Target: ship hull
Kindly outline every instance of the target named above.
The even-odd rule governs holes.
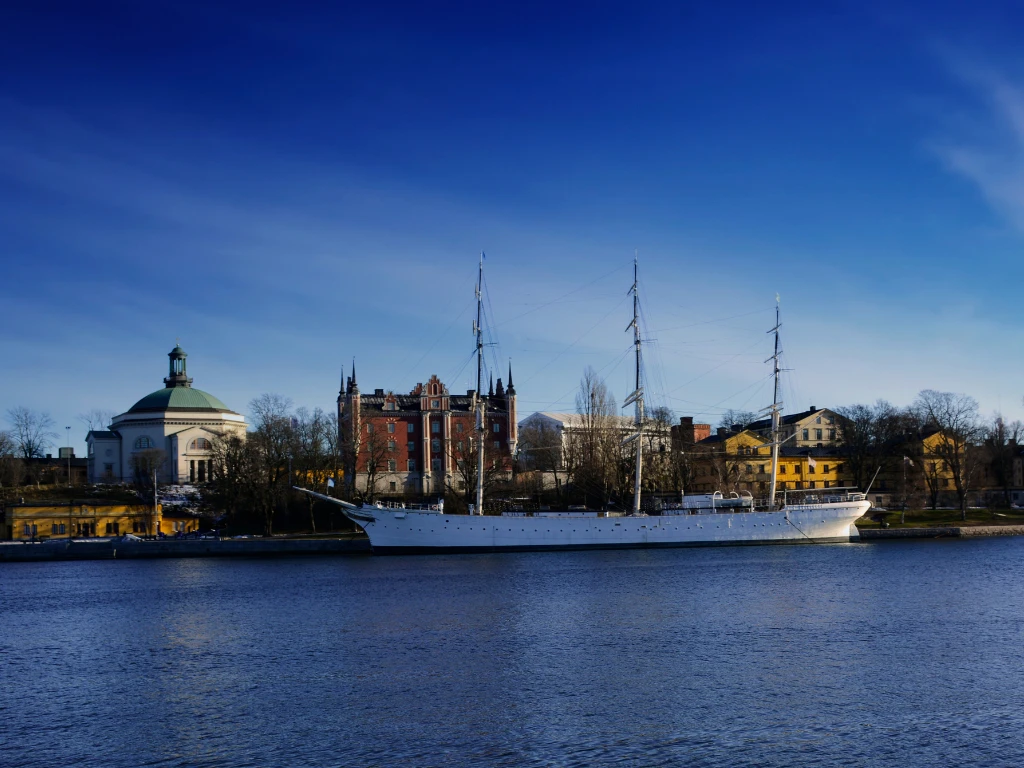
[[[792,507],[786,511],[623,517],[508,517],[451,515],[402,509],[360,508],[349,515],[368,533],[374,554],[425,554],[628,549],[779,544],[840,543],[859,539],[854,522],[871,506],[865,501]]]

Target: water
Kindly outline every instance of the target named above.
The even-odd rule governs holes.
[[[0,766],[308,766],[561,765],[827,766],[1024,765],[1024,538],[952,542],[385,558],[366,557],[265,560],[191,560],[9,564],[0,568]]]

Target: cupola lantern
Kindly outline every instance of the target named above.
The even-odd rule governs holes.
[[[169,376],[164,379],[165,386],[169,388],[176,387],[190,387],[193,380],[187,376],[186,365],[187,354],[180,346],[176,345],[174,349],[168,354],[169,360]]]

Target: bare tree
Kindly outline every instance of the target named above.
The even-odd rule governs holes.
[[[294,435],[291,413],[292,400],[276,394],[263,394],[250,402],[254,429],[246,438],[246,447],[249,470],[247,474],[251,484],[249,492],[254,509],[263,519],[265,535],[272,535],[275,512],[286,502],[288,491],[288,463],[292,455]]]
[[[116,414],[111,410],[98,408],[94,408],[80,414],[76,418],[85,425],[88,431],[100,431],[107,430],[113,418]]]
[[[933,425],[939,436],[935,446],[935,453],[945,461],[953,479],[959,503],[962,521],[967,519],[968,494],[972,487],[980,457],[977,447],[986,432],[979,416],[977,400],[967,395],[929,390],[924,390],[919,394],[914,406],[924,420]]]
[[[567,440],[569,473],[576,490],[586,499],[597,500],[602,507],[609,502],[613,491],[617,485],[616,477],[620,472],[619,461],[623,453],[620,446],[621,435],[614,418],[617,410],[614,398],[603,381],[592,367],[586,367],[576,398],[576,409],[580,419],[573,427]]]
[[[478,464],[478,446],[475,438],[465,442],[460,441],[453,450],[453,458],[455,462],[455,471],[450,477],[446,477],[446,498],[450,495],[456,498],[468,510],[470,504],[475,504]],[[486,452],[483,477],[484,497],[487,498],[501,482],[505,478],[500,459],[493,458],[488,462]],[[453,487],[453,481],[457,479],[459,488]],[[483,514],[484,510],[477,510],[478,514]]]
[[[558,474],[564,470],[562,437],[558,430],[548,425],[542,424],[528,424],[520,429],[517,450],[518,468],[520,472],[535,472],[541,475],[550,475],[554,483],[557,495],[561,495],[561,485]]]
[[[294,433],[294,473],[304,484],[308,484],[320,491],[326,491],[327,480],[335,476],[335,450],[336,439],[331,437],[337,433],[336,425],[321,408],[316,408],[311,414],[306,408],[299,408],[296,413]],[[308,505],[311,529],[316,533],[316,521],[313,513],[317,499],[309,494],[304,496]]]
[[[718,426],[723,428],[730,429],[734,426],[744,427],[749,424],[758,420],[758,415],[754,412],[741,410],[729,409],[723,413],[720,418]]]
[[[1011,503],[1010,489],[1014,486],[1014,460],[1020,452],[1020,444],[1024,434],[1024,424],[1020,421],[1006,422],[1000,413],[996,413],[988,427],[985,442],[993,478],[1003,494],[1003,504],[1008,508]]]
[[[864,489],[879,468],[895,474],[903,457],[910,449],[911,435],[916,436],[917,425],[911,412],[897,407],[884,400],[879,400],[873,405],[859,404],[837,408],[836,412],[839,417],[837,425],[839,447],[854,487]]]
[[[0,488],[15,487],[23,482],[25,475],[25,464],[18,456],[18,447],[16,441],[8,432],[0,431]]]
[[[12,428],[11,435],[15,441],[18,453],[23,459],[40,458],[44,457],[47,450],[59,436],[53,429],[55,423],[48,413],[33,411],[23,406],[18,406],[8,409],[7,416]]]

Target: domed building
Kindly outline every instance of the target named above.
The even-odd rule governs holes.
[[[141,459],[157,463],[159,483],[203,483],[212,477],[212,443],[215,438],[232,434],[244,436],[247,426],[243,416],[231,410],[213,395],[193,387],[186,368],[187,355],[179,345],[169,353],[169,376],[163,380],[165,387],[143,397],[125,412],[113,418],[108,430],[90,431],[87,436],[89,481],[95,483],[132,482]]]

